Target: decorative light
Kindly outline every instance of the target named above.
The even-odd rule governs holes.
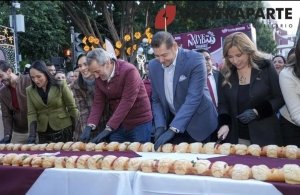
[[[142,47],[139,47],[137,51],[137,54],[142,54],[144,50]]]
[[[148,54],[151,55],[154,53],[153,48],[151,46],[148,51]]]
[[[148,39],[147,38],[143,38],[142,42],[144,43],[148,43]]]

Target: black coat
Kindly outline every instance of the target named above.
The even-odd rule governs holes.
[[[250,139],[252,144],[266,145],[273,144],[282,145],[279,127],[279,122],[276,113],[284,104],[284,100],[280,89],[278,75],[275,69],[270,61],[264,60],[257,64],[260,70],[252,68],[251,75],[249,92],[250,100],[250,108],[255,108],[258,112],[259,118],[252,121],[248,124]],[[225,142],[233,143],[234,144],[238,143],[238,137],[239,133],[238,124],[238,119],[235,118],[238,114],[238,90],[239,82],[237,70],[234,66],[232,69],[232,74],[230,77],[231,89],[228,84],[222,87],[222,82],[224,81],[224,77],[220,73],[218,88],[218,97],[219,101],[218,105],[219,121],[219,127],[225,124],[229,125],[230,130]]]

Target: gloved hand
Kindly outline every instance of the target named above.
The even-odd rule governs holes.
[[[36,137],[37,121],[33,121],[32,123],[31,121],[29,132],[29,137],[27,139],[27,144],[31,144],[35,143]]]
[[[6,144],[10,143],[11,139],[11,135],[5,135],[3,139],[1,140],[0,141],[1,144]]]
[[[156,128],[154,136],[154,141],[156,142],[160,135],[161,135],[165,132],[165,128],[163,127],[160,127]]]
[[[91,140],[92,143],[96,143],[96,144],[100,142],[103,138],[107,137],[112,131],[111,131],[104,129],[103,131],[99,133],[96,137]]]
[[[237,118],[244,124],[248,124],[251,121],[257,118],[258,116],[254,111],[253,109],[248,109],[246,110],[241,114],[236,117]]]
[[[74,117],[70,117],[72,122],[72,127],[73,133],[75,131],[76,125],[76,119]]]
[[[159,137],[155,143],[154,145],[154,149],[156,150],[162,145],[166,143],[174,137],[176,133],[173,131],[169,129],[160,136]]]
[[[80,139],[81,141],[86,143],[87,142],[89,141],[91,132],[92,131],[92,127],[87,125],[86,127],[85,125],[85,127],[81,135],[80,134]]]

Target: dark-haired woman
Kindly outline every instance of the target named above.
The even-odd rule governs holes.
[[[281,72],[279,76],[280,86],[286,105],[280,109],[281,116],[280,121],[281,128],[283,136],[284,145],[296,145],[300,148],[300,39],[298,39],[294,53],[290,57],[290,64],[287,64],[285,68]]]
[[[76,104],[78,107],[80,113],[80,117],[76,125],[73,136],[74,140],[74,141],[78,141],[79,137],[82,133],[82,131],[87,124],[87,120],[90,113],[93,101],[94,95],[95,78],[93,74],[90,72],[86,63],[86,54],[80,54],[77,60],[77,66],[79,71],[79,75],[77,80],[75,80],[73,84],[70,86],[74,96]],[[92,132],[92,138],[99,133],[99,128],[98,128]]]
[[[272,60],[275,68],[278,74],[281,72],[284,67],[284,66],[286,62],[285,58],[283,57],[285,56],[279,55],[275,55]]]
[[[72,141],[73,129],[73,123],[77,120],[78,112],[72,93],[65,81],[59,81],[55,80],[48,70],[44,61],[35,61],[30,68],[29,74],[32,82],[32,85],[26,88],[28,112],[28,122],[30,131],[28,139],[28,143],[34,143],[36,140],[36,133],[38,133],[39,143],[62,142]]]

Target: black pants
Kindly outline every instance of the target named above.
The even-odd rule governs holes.
[[[292,123],[287,120],[282,116],[280,118],[280,126],[283,138],[283,144],[284,146],[289,145],[297,145],[299,148],[300,146],[300,127]]]
[[[48,128],[46,132],[38,132],[39,142],[41,144],[45,143],[49,143],[54,142],[54,143],[59,142],[64,142],[73,141],[72,136],[73,138],[73,134],[72,127],[73,126],[68,127],[58,131],[54,131]]]

